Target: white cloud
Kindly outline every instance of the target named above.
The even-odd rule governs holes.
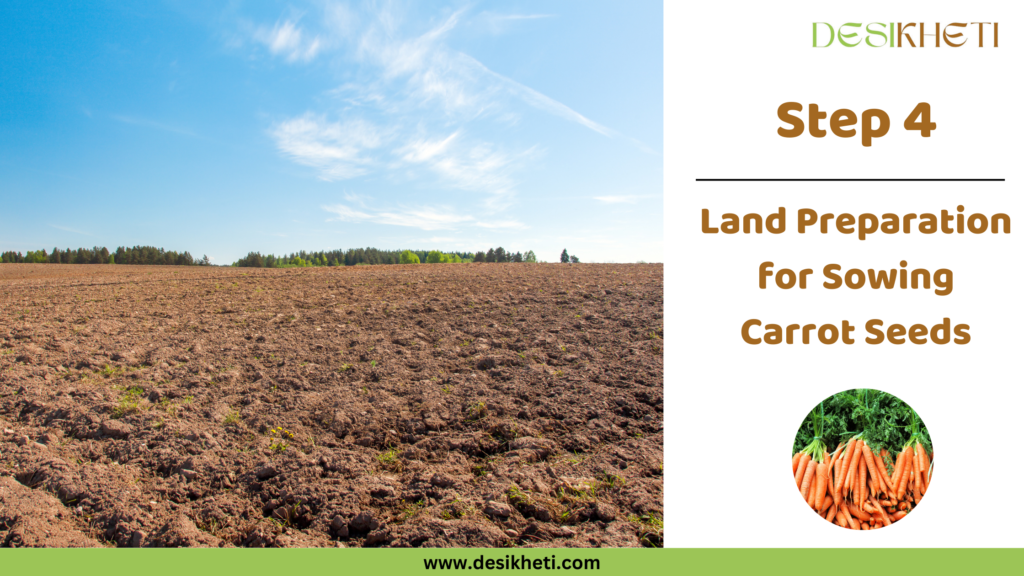
[[[593,199],[605,204],[634,204],[643,199],[650,198],[653,196],[647,195],[608,195],[602,196],[593,197]]]
[[[254,35],[257,41],[267,46],[271,53],[278,55],[284,55],[288,62],[298,61],[307,62],[311,60],[320,52],[322,46],[321,37],[317,36],[310,38],[294,21],[287,20],[276,23],[272,29],[264,27],[257,28]]]
[[[369,220],[373,220],[373,216],[367,213],[354,210],[349,207],[339,204],[331,206],[322,206],[323,209],[336,215],[336,217],[328,220],[333,220],[359,222]]]
[[[415,228],[426,231],[445,230],[452,230],[467,226],[474,226],[488,228],[525,229],[525,224],[512,220],[496,222],[479,220],[472,216],[458,213],[448,207],[406,207],[382,209],[363,208],[363,210],[356,210],[343,204],[323,205],[322,209],[334,215],[327,221],[340,221],[358,223],[368,223]]]
[[[321,207],[326,211],[336,215],[331,220],[354,222],[363,222],[416,228],[429,231],[455,228],[457,224],[468,222],[474,219],[470,216],[457,214],[435,208],[427,207],[408,208],[363,212],[357,211],[345,205],[338,204]]]
[[[332,122],[319,115],[308,114],[276,124],[271,131],[280,151],[295,162],[320,169],[321,179],[332,181],[351,178],[368,173],[374,161],[370,153],[384,142],[385,136],[376,126],[363,120],[352,120],[345,122]]]
[[[437,103],[449,114],[471,119],[504,111],[510,98],[519,100],[533,107],[580,124],[605,136],[614,135],[613,131],[593,121],[565,105],[541,93],[493,71],[469,55],[449,48],[443,41],[448,32],[455,28],[463,12],[459,10],[438,26],[417,37],[399,39],[393,27],[393,17],[381,17],[381,22],[389,22],[380,29],[371,27],[362,36],[358,46],[358,57],[382,68],[382,80],[404,81],[406,93],[416,104]],[[507,16],[523,19],[546,17],[543,15]]]
[[[354,10],[339,2],[326,2],[322,19],[305,18],[301,28],[298,15],[281,19],[271,28],[256,28],[253,36],[273,54],[283,56],[290,62],[306,62],[329,51],[333,64],[345,65],[346,82],[327,93],[324,108],[273,123],[270,133],[282,154],[294,162],[316,169],[321,180],[336,181],[372,175],[430,183],[475,194],[472,199],[486,214],[495,214],[510,207],[514,201],[518,173],[543,152],[540,146],[527,142],[497,142],[494,137],[532,111],[539,111],[576,124],[609,138],[619,134],[560,102],[492,70],[474,58],[448,45],[447,38],[465,18],[469,7],[447,15],[429,28],[411,32],[402,9],[393,3],[367,4],[368,10]],[[339,218],[433,229],[457,225],[484,225],[473,219],[454,221],[428,218],[426,212],[367,212],[338,214]],[[477,16],[491,23],[525,22],[550,18],[550,14],[499,14],[484,12]]]
[[[472,191],[485,191],[491,194],[508,194],[513,184],[508,174],[508,169],[514,160],[511,156],[495,150],[488,144],[479,144],[466,149],[442,156],[431,162],[429,167],[451,184],[462,189]]]
[[[503,221],[479,221],[474,223],[475,226],[490,229],[519,229],[519,230],[528,228],[527,226],[520,222],[513,220],[505,220]]]
[[[527,20],[551,18],[556,15],[550,14],[498,14],[490,13],[489,17],[495,20]]]
[[[613,136],[618,134],[614,131],[591,120],[567,106],[544,95],[526,86],[492,72],[495,76],[507,85],[509,91],[516,94],[526,102],[537,108],[571,121],[576,122],[604,136]]]
[[[457,131],[446,138],[439,140],[430,140],[422,139],[410,142],[395,152],[402,155],[402,160],[412,163],[420,163],[425,162],[444,152],[458,135]]]
[[[509,30],[518,23],[529,21],[553,18],[556,15],[550,14],[504,14],[487,11],[484,11],[472,19],[472,24],[480,25],[489,32],[493,34],[501,34]]]

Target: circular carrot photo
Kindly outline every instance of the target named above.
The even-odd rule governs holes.
[[[917,412],[896,396],[875,389],[856,389],[838,393],[822,401],[812,409],[798,429],[793,447],[792,466],[796,485],[804,501],[820,516],[830,523],[853,530],[868,530],[886,527],[906,517],[920,504],[932,479],[934,452],[928,431]]]

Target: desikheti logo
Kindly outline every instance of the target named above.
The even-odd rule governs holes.
[[[955,22],[946,24],[917,22],[903,23],[890,22],[855,23],[846,23],[834,26],[826,22],[813,22],[812,27],[812,47],[821,48],[832,46],[834,42],[845,47],[855,47],[863,45],[874,48],[885,47],[930,47],[933,40],[935,48],[946,46],[954,48],[965,47],[983,48],[988,47],[999,48],[999,22]]]

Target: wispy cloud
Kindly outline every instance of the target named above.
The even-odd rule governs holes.
[[[395,151],[402,155],[402,160],[412,163],[420,163],[430,161],[440,154],[444,153],[449,146],[458,135],[457,131],[442,139],[438,140],[419,139],[409,142],[404,146]]]
[[[653,196],[647,195],[607,195],[594,197],[593,199],[605,204],[634,204],[643,199],[651,198]]]
[[[309,37],[297,23],[290,20],[285,21],[276,23],[273,28],[260,27],[255,30],[254,37],[257,41],[267,46],[270,52],[276,55],[283,55],[290,62],[307,62],[316,57],[323,47],[322,42],[319,36]]]
[[[475,225],[482,228],[491,229],[515,229],[519,230],[528,228],[520,222],[513,220],[503,220],[501,221],[481,221],[475,222]]]
[[[556,16],[552,14],[492,14],[492,19],[503,20],[528,20],[550,18]]]
[[[455,214],[446,210],[430,207],[405,208],[374,211],[360,211],[341,204],[327,206],[323,206],[324,210],[335,215],[331,220],[360,223],[361,222],[418,228],[427,231],[453,229],[459,224],[474,220],[471,216]]]
[[[322,19],[292,17],[278,21],[273,27],[254,27],[253,37],[273,54],[292,62],[308,62],[320,53],[332,63],[345,65],[347,81],[327,94],[326,107],[274,122],[269,131],[282,155],[295,162],[316,169],[319,179],[334,181],[378,175],[475,193],[473,201],[490,214],[502,211],[514,202],[518,173],[544,152],[540,144],[496,142],[496,131],[517,123],[522,114],[538,111],[569,121],[608,138],[618,133],[534,89],[495,72],[467,54],[449,46],[448,37],[467,16],[468,7],[447,15],[428,29],[408,33],[405,13],[393,3],[375,4],[366,12],[356,13],[343,3],[327,3]],[[548,14],[505,14],[483,13],[477,16],[491,20],[526,22],[553,17]],[[405,221],[400,214],[391,214],[391,222]],[[450,225],[444,222],[427,223],[432,226]]]
[[[516,23],[527,21],[554,18],[554,14],[507,14],[485,11],[473,18],[473,22],[482,26],[489,32],[495,34],[501,34],[506,32],[512,28]]]
[[[111,115],[111,118],[119,122],[132,125],[160,130],[177,134],[195,137],[198,135],[193,132],[188,130],[146,119],[122,115]]]
[[[374,159],[370,154],[385,141],[386,135],[372,123],[359,119],[333,123],[322,116],[308,114],[276,124],[271,131],[279,150],[287,157],[298,163],[319,169],[323,180],[342,180],[366,174],[373,168]]]
[[[467,54],[450,48],[444,41],[448,33],[456,27],[462,14],[459,10],[434,28],[418,36],[400,38],[398,30],[393,29],[395,19],[385,11],[378,16],[379,25],[369,27],[359,40],[357,55],[366,62],[380,67],[383,80],[400,81],[406,97],[412,99],[414,104],[434,103],[441,106],[447,114],[460,116],[464,119],[472,119],[507,110],[510,97],[536,108],[582,125],[606,136],[614,132],[586,117],[567,106],[541,93],[493,71]]]
[[[81,235],[92,236],[93,234],[83,231],[71,228],[53,224],[50,224],[49,226],[56,229]]]
[[[368,223],[415,228],[426,231],[451,230],[466,226],[488,228],[524,229],[528,227],[518,221],[508,220],[498,222],[482,220],[467,214],[460,214],[450,207],[441,207],[421,206],[380,209],[366,208],[356,209],[343,204],[321,206],[323,210],[333,215],[327,220],[357,223]]]

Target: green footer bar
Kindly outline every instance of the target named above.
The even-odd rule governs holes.
[[[231,575],[352,574],[500,573],[504,574],[583,573],[640,575],[655,574],[718,574],[791,575],[804,567],[816,566],[828,576],[887,573],[907,567],[916,574],[941,575],[1024,575],[1024,549],[668,549],[664,550],[578,549],[411,549],[407,550],[323,549],[226,550],[222,549],[92,550],[49,549],[0,550],[0,574],[13,576],[55,573],[110,576],[169,575],[180,576]]]

